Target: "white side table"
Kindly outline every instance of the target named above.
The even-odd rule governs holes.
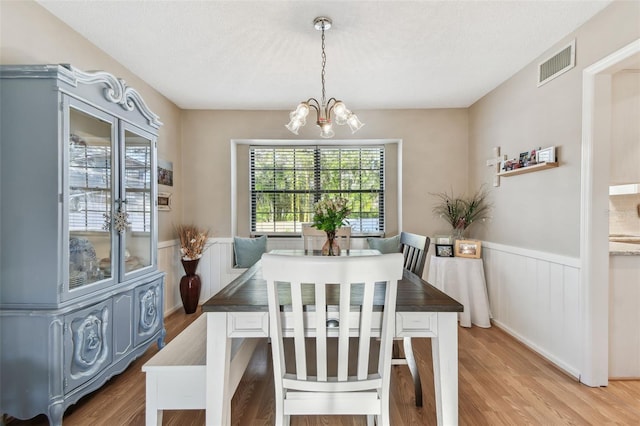
[[[487,328],[491,327],[490,320],[491,316],[482,259],[473,259],[457,257],[441,257],[431,256],[427,281],[434,286],[464,305],[464,311],[457,314],[461,326],[466,327],[477,326]]]

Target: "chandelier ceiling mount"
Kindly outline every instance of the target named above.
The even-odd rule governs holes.
[[[306,118],[311,108],[315,109],[317,116],[316,124],[321,128],[320,136],[324,138],[330,138],[334,136],[332,121],[332,116],[335,117],[336,124],[340,125],[347,124],[354,133],[363,126],[355,114],[348,110],[343,102],[333,97],[326,101],[325,80],[326,54],[325,49],[325,31],[331,28],[332,24],[332,20],[327,17],[318,17],[314,19],[314,27],[318,30],[322,32],[322,70],[321,74],[322,92],[321,102],[314,98],[310,98],[297,106],[295,110],[290,113],[290,122],[285,126],[293,133],[297,135],[300,128],[306,124]]]

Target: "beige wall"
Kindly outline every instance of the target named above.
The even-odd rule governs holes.
[[[175,205],[180,206],[181,202],[180,185],[181,161],[180,140],[180,110],[146,83],[52,15],[48,11],[32,1],[1,1],[0,6],[0,64],[46,64],[69,63],[82,70],[104,70],[124,80],[139,92],[151,110],[158,115],[164,124],[160,129],[158,141],[158,157],[173,162],[175,179],[178,185],[171,187],[159,186],[159,191],[167,191],[173,193],[172,200]],[[180,208],[175,208],[169,212],[159,212],[159,237],[160,241],[174,238],[172,224],[181,221]]]
[[[535,147],[557,145],[561,164],[557,169],[502,179],[502,186],[491,191],[494,208],[491,222],[471,228],[471,236],[496,242],[573,256],[579,256],[580,181],[582,69],[640,36],[640,2],[615,2],[596,17],[548,51],[545,56],[576,36],[577,42],[577,67],[540,88],[536,87],[536,60],[468,109],[428,110],[356,111],[366,126],[356,136],[365,139],[402,139],[402,229],[430,235],[449,231],[446,223],[432,215],[433,198],[430,193],[439,191],[470,192],[482,184],[492,185],[492,170],[485,165],[494,146],[501,146],[504,153],[512,156]],[[146,102],[165,124],[160,130],[159,157],[174,163],[174,186],[158,188],[173,193],[174,210],[160,213],[160,240],[173,239],[172,224],[190,222],[211,227],[214,236],[231,236],[230,139],[291,139],[292,135],[284,128],[289,111],[182,111],[112,58],[101,51],[33,1],[0,3],[0,62],[4,64],[31,63],[68,63],[85,70],[104,69],[124,79],[141,93]],[[317,128],[310,123],[300,132],[300,139],[317,139]],[[339,129],[337,139],[349,133],[347,129]]]
[[[430,235],[447,230],[446,223],[432,215],[431,210],[434,200],[428,193],[446,190],[467,191],[467,131],[468,126],[466,109],[449,109],[445,110],[419,110],[357,111],[359,117],[366,125],[353,137],[346,128],[338,127],[336,139],[398,139],[402,141],[402,230]],[[297,138],[284,127],[288,119],[288,111],[183,111],[183,157],[184,219],[211,228],[215,236],[231,236],[231,139],[274,139],[303,140],[318,139],[318,128],[310,121],[301,131]],[[239,209],[248,209],[248,198],[238,200]],[[392,220],[387,235],[397,233],[398,229]],[[238,224],[239,233],[247,233],[246,224]],[[246,185],[246,175],[238,184]],[[397,210],[392,203],[388,208],[392,211]]]
[[[600,59],[640,37],[640,2],[616,1],[576,31],[557,43],[538,59],[470,107],[469,112],[470,133],[469,153],[470,187],[491,182],[492,171],[485,166],[494,146],[501,146],[503,152],[511,158],[524,151],[539,147],[557,146],[560,168],[501,179],[501,186],[493,191],[492,198],[495,206],[492,221],[483,229],[475,230],[477,237],[504,244],[578,257],[580,240],[579,229],[580,224],[582,92],[582,70]],[[568,43],[572,38],[576,38],[576,67],[563,75],[540,87],[536,87],[537,63]]]

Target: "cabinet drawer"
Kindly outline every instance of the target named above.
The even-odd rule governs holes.
[[[244,313],[239,312],[235,313],[229,313],[228,320],[228,337],[267,337],[269,334],[269,327],[268,312],[248,312]]]
[[[396,336],[399,337],[411,336],[416,337],[437,337],[437,314],[433,312],[396,312]]]
[[[163,312],[163,277],[148,284],[140,286],[134,289],[134,345],[137,346],[153,337],[163,324],[162,318]]]

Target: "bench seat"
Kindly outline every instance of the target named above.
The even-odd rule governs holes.
[[[208,322],[204,313],[172,340],[161,350],[142,366],[142,371],[146,373],[146,426],[162,425],[162,410],[189,409],[205,409],[206,403],[206,326]],[[259,339],[232,339],[231,354],[231,371],[229,376],[231,396],[235,391]]]

